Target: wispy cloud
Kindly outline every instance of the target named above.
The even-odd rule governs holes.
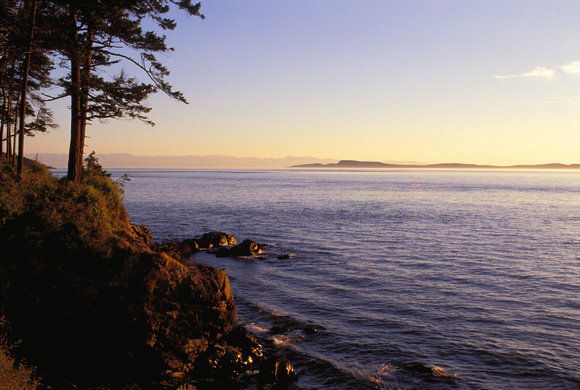
[[[511,75],[497,75],[492,77],[499,79],[522,78],[541,78],[548,79],[552,78],[556,75],[556,71],[553,69],[542,67],[537,67],[531,71],[519,74]],[[577,63],[580,65],[580,62]]]
[[[568,74],[579,75],[580,75],[580,61],[571,61],[559,67],[561,71],[562,71]]]

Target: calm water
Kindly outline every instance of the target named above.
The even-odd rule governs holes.
[[[207,254],[196,255],[192,260],[227,269],[239,311],[239,320],[264,338],[272,326],[286,326],[296,330],[270,338],[274,346],[291,359],[300,375],[298,388],[378,389],[580,389],[580,172],[551,171],[392,171],[190,170],[123,170],[133,177],[126,185],[125,205],[134,223],[149,225],[156,240],[193,237],[214,229],[272,245],[263,258],[219,259]],[[298,329],[313,324],[320,332],[308,336]],[[289,259],[278,260],[277,254],[293,254]]]

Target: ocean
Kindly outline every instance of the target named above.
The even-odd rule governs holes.
[[[196,237],[208,231],[221,231],[269,245],[261,257],[219,258],[207,253],[195,254],[190,260],[227,269],[239,313],[239,322],[268,341],[269,346],[290,359],[300,377],[294,388],[307,389],[580,389],[580,171],[436,170],[178,170],[115,169],[114,178],[126,172],[132,179],[125,184],[124,203],[133,223],[148,225],[156,241]],[[317,333],[303,331],[315,327]]]

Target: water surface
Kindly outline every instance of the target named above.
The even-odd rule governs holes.
[[[149,225],[156,240],[193,237],[212,230],[229,232],[240,240],[247,238],[272,245],[263,258],[219,259],[207,254],[197,254],[192,260],[227,269],[238,308],[240,321],[272,342],[279,352],[290,357],[300,375],[298,388],[477,389],[580,389],[580,173],[569,171],[442,171],[406,170],[350,171],[281,170],[115,170],[113,174],[128,173],[133,177],[125,186],[125,204],[133,223]],[[269,337],[266,331],[273,326],[289,326],[293,332]],[[310,324],[320,331],[310,336],[299,330]],[[292,254],[288,259],[276,259],[279,254]]]

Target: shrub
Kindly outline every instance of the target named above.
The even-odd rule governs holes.
[[[0,238],[8,254],[14,259],[22,256],[33,257],[42,257],[46,254],[87,253],[98,256],[109,256],[116,246],[119,236],[129,229],[130,223],[121,198],[121,191],[118,184],[112,181],[92,153],[87,159],[81,183],[71,183],[55,178],[46,169],[34,168],[25,172],[21,181],[16,180],[11,168],[4,164],[0,165]]]
[[[0,390],[35,390],[38,383],[34,378],[34,371],[26,366],[21,364],[16,363],[9,351],[5,346],[0,346]]]

